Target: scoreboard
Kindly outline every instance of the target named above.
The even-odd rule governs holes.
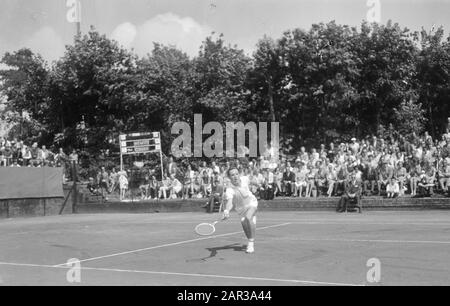
[[[161,148],[161,141],[159,132],[144,132],[146,133],[141,133],[123,134],[119,136],[121,154],[123,155],[142,154],[156,152],[160,152]]]

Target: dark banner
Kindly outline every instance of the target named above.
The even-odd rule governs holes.
[[[62,182],[62,168],[49,168],[51,167],[36,168],[22,167],[24,168],[8,167],[0,167],[0,199],[42,198],[64,197]]]

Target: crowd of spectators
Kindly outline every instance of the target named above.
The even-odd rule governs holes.
[[[61,147],[56,154],[43,145],[39,147],[37,142],[35,142],[30,145],[16,139],[10,140],[0,136],[0,166],[7,167],[64,167],[67,162],[78,162],[78,155],[74,149],[71,154],[67,155]]]
[[[256,159],[235,159],[222,162],[212,161],[209,165],[205,160],[199,163],[194,160],[179,160],[179,165],[171,157],[165,166],[162,180],[158,169],[149,169],[138,185],[138,197],[142,199],[195,198],[208,198],[219,190],[226,188],[227,182],[226,171],[233,165],[238,168],[241,174],[249,178],[251,191],[261,199],[271,199],[278,197],[330,197],[344,195],[347,183],[355,179],[361,187],[361,193],[366,196],[381,195],[392,198],[407,195],[414,197],[431,196],[437,192],[448,196],[450,183],[450,131],[448,127],[446,132],[435,140],[427,131],[422,135],[411,134],[403,135],[392,129],[385,131],[383,135],[372,136],[361,139],[352,138],[349,142],[321,144],[319,148],[307,149],[303,146],[295,156],[276,158],[269,152]],[[0,138],[0,166],[9,167],[64,167],[70,162],[78,163],[78,155],[75,150],[68,156],[61,147],[57,153],[51,152],[44,145],[40,147],[35,143],[28,145],[21,141]],[[102,167],[95,176],[89,178],[88,189],[94,194],[104,195],[118,192],[122,200],[130,194],[130,172]]]
[[[227,182],[226,172],[232,164],[236,166],[242,175],[248,176],[251,190],[260,198],[269,199],[276,197],[325,197],[340,196],[345,193],[346,184],[354,178],[361,185],[362,195],[395,197],[408,195],[414,197],[431,196],[435,193],[448,195],[450,183],[450,133],[448,129],[439,139],[434,139],[427,132],[419,136],[414,133],[404,136],[392,130],[386,132],[385,137],[373,136],[358,140],[354,137],[348,142],[323,144],[318,148],[307,150],[304,146],[293,158],[283,157],[275,161],[267,154],[257,159],[243,161],[236,159],[220,163],[213,161],[209,164],[203,160],[199,165],[194,161],[186,166],[181,166],[182,160],[178,164],[171,158],[165,166],[163,179],[159,180],[155,170],[149,170],[139,185],[138,197],[142,199],[191,198],[208,198],[219,189],[226,188]],[[92,179],[98,193],[100,189],[109,193],[119,190],[122,198],[127,195],[129,174],[125,170],[118,174],[114,168],[109,172],[103,167],[96,178]]]

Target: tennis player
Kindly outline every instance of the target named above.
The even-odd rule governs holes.
[[[227,187],[224,197],[225,207],[223,214],[223,219],[228,219],[230,215],[230,211],[234,208],[241,218],[241,223],[245,234],[248,239],[248,244],[246,249],[246,253],[254,253],[254,243],[256,228],[256,215],[258,203],[256,197],[250,192],[249,185],[249,181],[248,177],[244,176],[241,177],[237,168],[232,166],[227,172],[230,183]]]

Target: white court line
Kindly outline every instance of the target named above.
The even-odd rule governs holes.
[[[234,279],[244,280],[259,281],[270,281],[275,282],[294,283],[298,283],[314,285],[346,286],[364,286],[364,284],[334,283],[336,282],[324,282],[303,280],[289,279],[279,279],[269,278],[253,277],[233,276],[225,275],[203,274],[188,273],[168,272],[152,271],[132,270],[116,269],[102,268],[80,267],[81,270],[103,271],[106,272],[132,273],[149,274],[162,275],[181,276],[204,277],[211,278]],[[68,269],[72,267],[56,266],[44,265],[30,264],[8,263],[4,262],[0,262],[0,265],[9,266],[34,267],[45,268]]]
[[[403,244],[401,243],[408,244],[408,243],[415,244],[450,244],[450,241],[429,241],[423,240],[425,241],[419,240],[421,241],[407,240],[382,240],[360,239],[346,239],[318,238],[291,238],[293,239],[285,238],[277,238],[277,240],[281,240],[302,241],[321,241],[342,242],[366,242],[387,243],[396,243]]]
[[[79,261],[79,263],[84,262],[113,257],[129,254],[150,250],[166,247],[184,244],[194,242],[211,239],[228,236],[234,235],[243,233],[239,231],[225,234],[217,235],[206,237],[188,240],[172,243],[161,245],[145,248],[129,251],[123,252],[102,256],[85,259]],[[266,229],[279,227],[289,225],[290,223],[281,224],[257,228],[257,231]],[[54,266],[55,267],[66,265],[66,263],[62,263]]]
[[[317,221],[312,221],[293,219],[264,219],[264,221],[270,221],[272,222],[279,221],[277,222],[284,221],[288,222],[292,224],[319,225],[424,225],[429,226],[433,225],[444,226],[450,226],[450,222],[446,223],[426,222],[416,222],[412,223],[402,222],[367,222],[361,221],[355,222],[352,220],[340,220],[343,222],[331,221],[333,222]],[[127,222],[120,222],[114,224],[132,224],[136,225],[143,224],[141,225],[154,224],[191,224],[194,222],[209,222],[211,219],[197,219],[199,220],[183,221],[161,221],[149,222],[145,221]]]

